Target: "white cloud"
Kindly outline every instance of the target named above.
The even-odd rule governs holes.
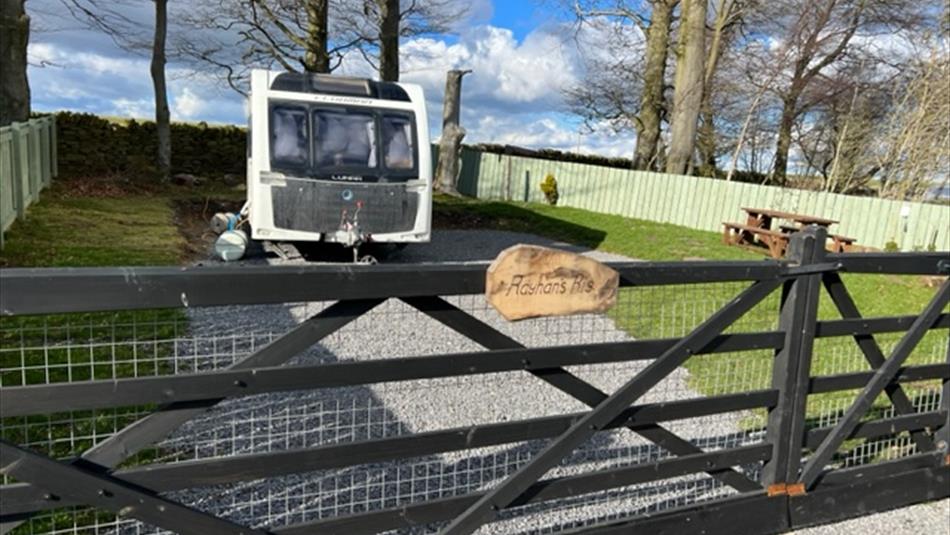
[[[441,40],[422,38],[411,40],[402,46],[402,80],[421,84],[429,93],[441,94],[446,71],[452,69],[469,69],[473,72],[465,78],[465,99],[490,99],[511,104],[529,104],[535,107],[558,102],[561,90],[574,82],[574,65],[565,50],[560,38],[544,30],[535,30],[519,44],[510,30],[491,26],[480,26],[462,34],[458,42],[450,45]]]
[[[581,68],[574,41],[557,35],[562,28],[538,28],[520,40],[508,29],[484,25],[468,28],[453,42],[428,36],[401,42],[402,81],[421,84],[426,92],[431,132],[438,137],[446,70],[472,69],[463,82],[463,126],[469,131],[465,142],[483,142],[589,152],[607,155],[625,155],[632,150],[633,140],[602,133],[580,135],[577,120],[565,113],[563,91],[580,77]],[[29,48],[32,65],[29,72],[35,109],[42,110],[70,109],[105,114],[149,118],[155,113],[148,59],[121,51],[88,35],[53,33],[38,34]],[[170,64],[167,72],[172,119],[244,124],[246,116],[244,99],[209,72],[188,65]],[[357,53],[347,57],[340,74],[373,76],[372,68]],[[474,14],[469,20],[490,15],[490,4],[481,1],[482,15]]]
[[[472,69],[463,79],[462,104],[462,124],[468,133],[464,142],[509,144],[533,148],[549,148],[617,156],[630,154],[633,144],[632,138],[616,136],[604,131],[591,134],[581,133],[577,122],[564,113],[563,91],[577,82],[580,64],[573,39],[566,40],[556,33],[561,27],[536,29],[519,42],[510,30],[489,26],[479,26],[462,33],[456,43],[425,37],[408,40],[401,45],[401,81],[421,84],[426,94],[432,136],[439,136],[442,101],[446,72],[452,69]],[[347,58],[341,73],[358,76],[373,76],[372,69],[363,59],[355,55]]]
[[[629,157],[632,152],[633,142],[633,135],[615,134],[606,129],[599,129],[592,133],[583,132],[569,117],[558,114],[544,114],[530,119],[525,117],[486,116],[476,121],[465,141],[472,143],[491,143],[504,145],[508,144],[532,148],[549,148],[563,151],[594,154],[615,157]]]
[[[153,101],[146,99],[134,99],[120,98],[112,101],[113,108],[107,112],[108,114],[141,119],[146,119],[154,115],[154,105]]]
[[[199,96],[189,87],[184,87],[181,91],[175,98],[172,107],[172,112],[180,118],[185,119],[197,118],[205,109],[205,101]]]

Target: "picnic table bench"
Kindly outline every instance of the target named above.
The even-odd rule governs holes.
[[[852,249],[852,245],[858,240],[855,238],[837,234],[829,234],[827,238],[833,241],[828,251],[837,253],[850,251]],[[788,234],[793,234],[802,230],[802,227],[793,225],[783,224],[779,226],[779,227],[782,232]]]
[[[754,244],[757,237],[769,249],[770,255],[774,258],[780,258],[784,256],[788,241],[790,235],[769,229],[737,223],[724,222],[725,229],[723,237],[725,243],[733,245],[744,244]]]
[[[771,256],[777,258],[784,256],[790,236],[804,227],[812,224],[822,226],[826,228],[839,222],[832,219],[777,210],[744,207],[741,209],[747,213],[747,220],[745,224],[730,222],[723,222],[724,228],[723,238],[725,243],[736,245],[761,243],[767,247]],[[850,249],[852,245],[856,240],[850,237],[829,233],[829,237],[832,241],[832,252],[844,252]],[[778,231],[771,229],[773,219],[780,219],[793,222],[793,224],[781,224]]]

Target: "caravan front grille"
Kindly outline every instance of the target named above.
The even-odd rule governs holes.
[[[287,186],[272,186],[271,191],[275,227],[284,229],[311,232],[332,232],[340,229],[344,211],[348,220],[352,220],[357,208],[357,202],[363,202],[358,214],[359,227],[362,233],[376,234],[411,231],[415,224],[419,203],[419,193],[406,191],[406,185],[379,183],[367,184],[309,180],[288,180]]]

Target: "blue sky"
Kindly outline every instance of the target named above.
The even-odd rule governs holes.
[[[579,120],[567,113],[562,92],[584,76],[574,41],[565,37],[564,15],[550,11],[550,2],[473,0],[468,15],[453,34],[404,39],[401,43],[401,80],[421,84],[426,91],[433,136],[438,136],[445,71],[454,67],[474,70],[463,82],[463,126],[468,132],[465,142],[487,142],[540,148],[544,147],[609,155],[627,155],[633,150],[633,134],[615,135],[604,132],[585,134],[579,128]],[[35,24],[30,47],[30,79],[34,110],[43,111],[66,109],[102,114],[149,118],[154,109],[147,57],[122,51],[104,34],[80,29],[74,21],[63,17],[59,0],[32,0],[26,4]],[[173,120],[242,124],[245,120],[243,97],[202,67],[174,62],[168,66],[169,96]],[[341,70],[342,74],[364,75],[372,70],[355,54],[347,58]],[[142,0],[140,9],[133,3],[129,11],[150,24],[150,0]]]

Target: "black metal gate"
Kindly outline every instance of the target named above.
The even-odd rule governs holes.
[[[524,514],[540,519],[571,504],[565,520],[538,530],[624,534],[635,528],[664,533],[767,533],[836,520],[950,495],[950,345],[948,341],[950,286],[944,277],[926,308],[912,315],[863,318],[840,273],[947,275],[948,253],[825,254],[821,228],[794,235],[787,261],[614,263],[631,303],[645,289],[668,287],[677,293],[710,285],[744,285],[674,337],[638,337],[583,343],[581,333],[567,333],[567,342],[528,348],[482,311],[476,315],[459,301],[477,304],[484,289],[485,265],[238,267],[68,269],[6,269],[0,272],[1,313],[26,322],[1,342],[16,349],[2,354],[0,399],[3,532],[20,529],[62,531],[63,517],[74,532],[170,531],[180,533],[373,533],[397,530],[462,534],[484,529],[506,532],[505,522]],[[333,438],[296,442],[274,431],[274,419],[297,426],[292,404],[279,415],[241,417],[226,439],[233,445],[226,455],[215,451],[224,440],[196,427],[185,433],[208,451],[193,458],[165,458],[157,444],[214,408],[240,398],[267,400],[274,392],[347,391],[365,385],[414,384],[458,378],[462,389],[479,398],[478,376],[493,378],[509,374],[534,378],[590,409],[429,429],[391,428],[388,420],[356,426],[338,406],[333,424],[302,425],[302,433],[332,432]],[[214,359],[183,365],[177,344],[172,356],[159,346],[167,322],[156,320],[148,348],[151,360],[140,358],[142,332],[130,334],[131,357],[116,349],[122,326],[112,323],[111,358],[90,341],[86,358],[50,335],[68,314],[312,302],[333,302],[280,336],[253,343],[223,365]],[[389,299],[408,305],[399,313],[423,316],[484,349],[474,351],[393,357],[381,350],[371,358],[300,363],[291,359],[358,321]],[[701,394],[647,402],[644,397],[688,362],[705,363],[731,355],[730,381],[754,364],[749,352],[768,355],[754,361],[769,373],[770,384],[752,390],[694,388]],[[348,493],[314,491],[314,478],[286,488],[283,521],[273,521],[273,497],[258,498],[251,482],[317,472],[351,479]],[[389,467],[402,460],[447,455],[462,459],[467,451],[497,451],[514,444],[530,445],[502,469],[465,457],[452,474]],[[647,457],[579,462],[564,472],[565,460],[604,436],[632,435],[653,447]],[[728,413],[742,414],[731,433],[742,438],[712,446],[673,430],[674,423]],[[852,339],[868,367],[826,375],[812,362],[823,339]],[[646,485],[669,480],[693,482],[708,481],[713,492],[660,509],[643,506]],[[630,362],[638,367],[608,392],[583,378],[585,367]],[[894,451],[859,462],[841,462],[843,445],[898,436]],[[922,339],[936,336],[940,360],[910,366],[907,361]],[[214,508],[215,495],[235,497],[243,487],[249,507],[243,516]],[[386,324],[358,325],[394,340],[407,336],[395,314]],[[833,394],[841,409],[815,417],[809,401]],[[745,330],[739,319],[765,310],[772,328]],[[438,389],[421,389],[413,407],[439,409]],[[484,401],[502,412],[518,412],[518,390],[510,396]],[[25,342],[37,315],[45,315],[42,344]],[[822,285],[829,301],[842,319],[819,319]],[[197,340],[188,342],[195,355],[220,355],[220,349]],[[907,392],[907,384],[931,385],[926,404]],[[256,429],[267,425],[269,444],[263,448],[233,444],[257,441]],[[660,319],[642,309],[637,313],[652,330]],[[702,368],[693,368],[684,381],[702,381]],[[584,515],[597,495],[602,513]],[[889,333],[898,337],[889,349],[878,341]],[[96,431],[106,418],[108,431]]]

